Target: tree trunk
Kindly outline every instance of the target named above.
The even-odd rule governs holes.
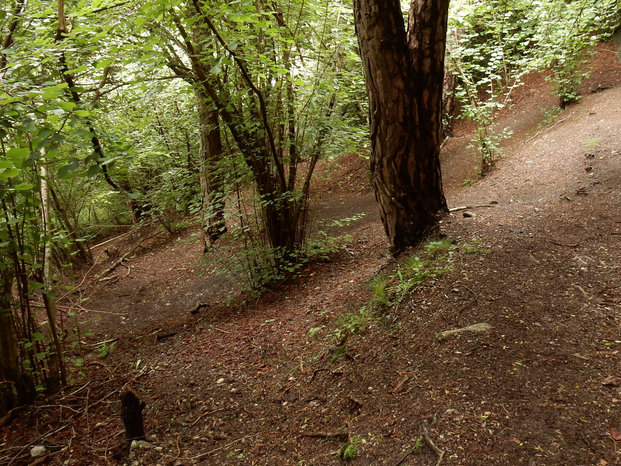
[[[51,348],[48,357],[48,384],[47,388],[50,393],[56,393],[66,382],[66,373],[64,363],[62,360],[62,347],[58,335],[58,331],[56,323],[56,301],[53,291],[53,281],[51,275],[52,247],[51,242],[47,241],[43,245],[43,266],[40,272],[43,285],[42,295],[48,319],[48,330]],[[42,162],[40,168],[41,222],[45,236],[51,237],[51,225],[49,189],[47,167],[47,152],[44,148],[42,151]]]
[[[224,192],[224,184],[222,180],[222,167],[217,166],[222,156],[222,146],[219,122],[217,111],[209,106],[209,97],[204,96],[201,92],[197,92],[200,140],[199,155],[199,176],[201,188],[201,208],[203,220],[203,231],[211,243],[215,242],[220,236],[226,232],[226,228],[224,211],[226,196]],[[205,249],[207,249],[207,244],[205,240]]]
[[[135,393],[130,389],[126,389],[121,395],[121,417],[124,424],[127,439],[130,444],[134,440],[145,440],[146,438],[144,427],[143,415],[143,411],[145,407],[145,403],[139,399]]]
[[[93,264],[93,259],[92,254],[84,241],[80,241],[76,231],[77,223],[72,223],[65,207],[55,190],[50,183],[49,188],[50,193],[54,206],[62,225],[68,232],[72,240],[79,262],[85,264]]]
[[[407,35],[398,0],[354,0],[355,24],[365,73],[369,102],[371,141],[371,168],[374,187],[383,225],[390,242],[391,251],[396,254],[421,241],[437,223],[441,215],[447,208],[443,193],[439,159],[442,105],[442,91],[448,0],[411,0]]]
[[[15,327],[13,321],[11,310],[12,302],[11,293],[14,277],[10,268],[0,269],[0,418],[15,407],[32,402],[35,396],[35,391],[33,382],[26,374],[22,373],[14,331]]]

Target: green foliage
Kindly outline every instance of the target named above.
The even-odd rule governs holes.
[[[342,445],[336,456],[346,461],[353,460],[358,457],[359,452],[358,451],[360,446],[363,442],[363,438],[359,436],[353,436],[350,441],[347,442]]]
[[[558,118],[562,111],[559,107],[553,107],[549,109],[543,108],[542,107],[541,111],[543,119],[539,126],[541,128],[546,126],[554,122]]]
[[[462,254],[490,254],[491,250],[479,247],[480,241],[474,240],[470,242],[461,245],[459,249]]]
[[[495,127],[498,111],[509,103],[512,91],[522,84],[522,77],[531,71],[550,69],[554,72],[549,79],[562,107],[578,98],[582,80],[588,75],[585,69],[591,46],[609,35],[621,23],[617,0],[582,0],[571,2],[556,0],[533,2],[522,0],[494,0],[486,2],[453,1],[449,22],[447,66],[459,79],[454,93],[460,104],[460,117],[475,122],[476,128],[473,143],[479,153],[481,175],[490,169],[500,149],[500,142],[511,134]]]
[[[390,300],[387,295],[386,289],[390,281],[390,277],[380,275],[375,277],[371,283],[371,288],[373,292],[372,299],[371,297],[370,305],[374,307],[385,307],[390,305]]]

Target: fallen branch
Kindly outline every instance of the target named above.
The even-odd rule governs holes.
[[[99,346],[105,344],[112,343],[118,341],[119,338],[117,337],[118,338],[114,338],[94,343],[80,343],[83,345],[89,347],[94,347]]]
[[[213,449],[209,451],[195,456],[190,457],[178,458],[184,460],[195,460],[211,455],[216,452],[227,448],[237,443],[245,440],[250,438],[258,436],[260,434],[253,434],[237,439],[222,446]]]
[[[439,466],[442,461],[445,454],[445,450],[443,450],[437,447],[432,440],[429,435],[427,427],[424,423],[422,426],[423,432],[423,437],[428,446],[432,449],[437,456],[437,460],[436,461],[435,466]]]
[[[121,265],[124,260],[132,254],[138,249],[141,248],[143,243],[148,240],[162,233],[158,231],[152,235],[149,236],[141,241],[133,247],[118,260],[105,270],[94,278],[94,281],[99,280],[115,270],[119,265]]]
[[[416,446],[409,448],[405,453],[394,465],[395,466],[399,466],[406,460],[408,456],[412,454],[417,448]]]
[[[546,131],[548,131],[552,129],[559,124],[566,120],[568,118],[565,118],[558,120],[552,125],[548,127],[542,129],[526,140],[521,144],[524,145],[534,139],[541,134]]]
[[[490,201],[489,203],[485,204],[478,204],[470,206],[460,206],[452,208],[449,209],[449,212],[453,212],[457,211],[470,209],[484,207],[497,207],[498,205],[497,201]]]

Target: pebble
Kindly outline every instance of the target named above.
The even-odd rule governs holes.
[[[36,445],[31,448],[30,453],[31,457],[36,458],[46,455],[48,453],[46,447],[42,445]]]

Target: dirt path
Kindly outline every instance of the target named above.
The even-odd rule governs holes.
[[[223,303],[233,283],[210,273],[198,278],[196,263],[201,251],[188,232],[170,241],[156,243],[115,272],[118,278],[86,292],[81,318],[91,320],[95,341],[120,338],[103,360],[95,350],[68,392],[28,411],[0,431],[0,461],[19,463],[32,444],[45,444],[50,450],[49,464],[110,464],[123,435],[118,413],[118,391],[128,384],[146,401],[145,419],[151,448],[139,453],[135,464],[302,464],[315,465],[342,464],[336,455],[346,441],[356,450],[355,464],[434,464],[438,457],[423,434],[444,452],[442,464],[583,464],[606,465],[621,464],[621,443],[613,441],[611,428],[621,430],[621,351],[621,86],[588,95],[547,127],[524,126],[490,175],[466,188],[461,181],[470,176],[472,164],[454,160],[466,146],[465,138],[453,140],[444,154],[449,206],[478,206],[494,201],[494,207],[474,207],[454,212],[444,220],[442,230],[457,245],[471,245],[470,254],[454,251],[451,270],[424,282],[399,305],[367,323],[363,333],[350,336],[339,359],[334,335],[344,316],[355,317],[370,298],[369,281],[382,270],[393,270],[371,193],[365,185],[364,166],[353,156],[343,159],[342,167],[322,182],[335,188],[315,209],[316,218],[328,221],[365,213],[362,218],[332,233],[350,233],[354,241],[330,262],[313,264],[294,282],[234,311],[209,307],[195,316],[188,313],[198,303]],[[485,322],[492,328],[484,333],[465,333],[439,342],[437,332]],[[518,114],[534,120],[543,91],[526,92]],[[521,118],[507,113],[505,122],[523,125]],[[158,340],[155,334],[172,330],[173,336]]]

